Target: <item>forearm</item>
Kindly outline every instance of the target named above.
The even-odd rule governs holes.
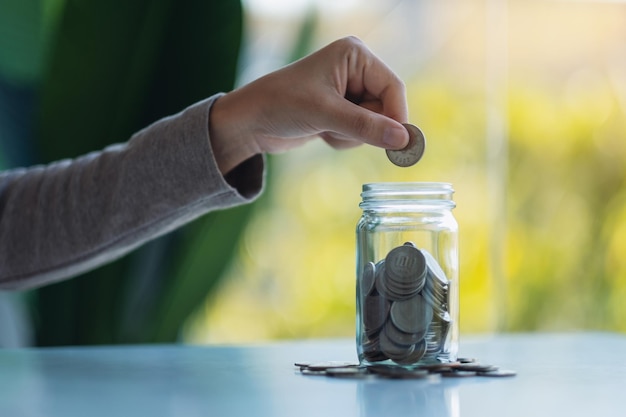
[[[219,169],[210,145],[209,128],[209,109],[215,98],[193,105],[180,114],[162,120],[135,134],[130,141],[71,161],[63,161],[46,166],[9,171],[0,176],[0,288],[25,288],[45,284],[78,274],[119,257],[149,240],[168,232],[211,210],[224,208],[248,202],[261,191],[263,164],[260,154],[248,160],[231,173],[233,184],[242,184],[239,191],[228,184]],[[235,176],[246,176],[245,180],[238,180]]]

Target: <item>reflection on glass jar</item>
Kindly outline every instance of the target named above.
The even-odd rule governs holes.
[[[363,185],[361,208],[362,214],[357,226],[357,318],[356,322],[357,350],[360,363],[366,365],[383,363],[408,367],[426,363],[455,361],[458,350],[458,225],[453,215],[452,186],[446,183],[377,183]]]

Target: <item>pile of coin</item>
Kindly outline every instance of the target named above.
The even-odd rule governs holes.
[[[405,148],[398,150],[386,150],[387,158],[394,164],[400,167],[408,167],[417,163],[423,155],[425,150],[425,138],[421,130],[414,125],[408,123],[403,125],[407,130],[409,134],[409,141]]]
[[[409,368],[385,365],[376,365],[362,366],[356,363],[336,361],[316,362],[297,362],[293,365],[299,368],[300,372],[305,375],[318,376],[327,376],[341,378],[361,379],[370,378],[409,379],[430,379],[442,377],[450,377],[455,378],[476,376],[481,377],[511,377],[516,375],[516,371],[501,369],[497,366],[479,363],[476,359],[466,358],[459,358],[457,362],[445,363],[438,363],[426,365],[419,365]]]
[[[364,265],[359,281],[360,318],[362,327],[361,342],[359,346],[359,357],[369,363],[373,363],[391,360],[401,365],[410,365],[429,360],[435,360],[442,351],[451,325],[451,320],[448,308],[449,280],[433,256],[425,250],[420,250],[411,241],[393,249],[378,263],[369,262]]]

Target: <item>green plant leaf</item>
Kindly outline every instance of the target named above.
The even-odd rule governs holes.
[[[241,38],[241,6],[238,0],[203,1],[137,0],[132,2],[113,0],[106,2],[66,1],[60,15],[55,39],[51,43],[41,92],[41,114],[38,122],[38,143],[43,162],[73,157],[101,148],[108,144],[127,140],[131,134],[156,119],[175,112],[217,91],[229,90],[233,86]],[[225,216],[218,212],[147,245],[131,255],[77,278],[36,291],[37,339],[39,345],[123,343],[156,340],[150,333],[156,318],[164,315],[158,310],[165,307],[175,310],[178,323],[168,319],[168,327],[182,326],[188,312],[210,291],[220,274],[208,278],[196,267],[181,274],[188,252],[178,250],[198,240],[197,235],[204,232],[202,224],[210,224],[212,216]],[[240,214],[229,214],[237,221],[215,223],[234,224],[238,227],[210,233],[219,237],[223,232],[232,237],[225,246],[218,237],[209,242],[208,253],[219,252],[219,256],[207,258],[217,272],[223,270],[228,262],[241,228],[247,217]],[[141,315],[130,306],[143,294]],[[175,302],[184,304],[183,310],[171,302],[171,294],[176,294]],[[210,250],[210,245],[219,246],[219,251]],[[193,294],[194,300],[179,296]],[[154,256],[162,252],[173,256]],[[143,292],[136,289],[150,288]]]

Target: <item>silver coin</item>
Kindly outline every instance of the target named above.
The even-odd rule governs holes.
[[[425,259],[428,268],[430,273],[428,278],[432,278],[436,279],[436,283],[443,286],[448,284],[449,282],[444,271],[434,257],[427,251],[422,249],[421,251]]]
[[[390,359],[396,361],[401,360],[407,357],[412,354],[415,349],[414,345],[406,346],[399,345],[390,340],[384,332],[381,332],[380,337],[380,348],[383,353]]]
[[[352,367],[350,368],[340,368],[328,369],[325,374],[332,377],[340,378],[357,379],[367,379],[373,376],[368,372],[366,368],[362,367]]]
[[[375,266],[373,262],[367,262],[364,267],[361,278],[360,285],[360,292],[363,297],[369,295],[372,291],[374,287],[375,279]]]
[[[388,359],[380,350],[379,338],[377,336],[363,344],[362,349],[362,354],[365,359],[370,362],[380,362],[384,361]]]
[[[423,295],[427,294],[431,297],[433,302],[441,304],[446,304],[448,293],[447,289],[440,288],[436,288],[432,285],[428,284],[424,286],[423,291],[422,290]]]
[[[457,369],[465,371],[482,372],[493,372],[498,370],[500,369],[496,366],[487,364],[471,363],[467,363],[463,364],[460,364],[457,368]]]
[[[390,308],[390,302],[380,295],[369,295],[364,298],[363,308],[362,312],[363,316],[363,322],[367,334],[372,335],[380,330],[388,317]]]
[[[396,362],[403,365],[409,365],[414,364],[418,362],[425,356],[427,349],[425,340],[421,340],[421,341],[415,344],[413,352],[405,358],[396,361]]]
[[[456,362],[438,362],[434,363],[430,363],[424,364],[419,365],[419,369],[427,370],[434,373],[441,372],[450,372],[454,370],[460,363]]]
[[[312,371],[325,371],[329,369],[340,368],[354,367],[358,367],[360,365],[354,362],[340,361],[324,361],[318,362],[310,363],[303,368]]]
[[[415,126],[408,123],[404,125],[409,134],[409,141],[406,147],[400,150],[386,150],[387,157],[394,165],[401,167],[408,167],[417,163],[423,156],[425,148],[425,138],[421,130]]]
[[[382,377],[398,379],[421,379],[430,377],[428,371],[417,369],[406,369],[401,367],[390,365],[376,365],[368,367],[368,370]]]
[[[422,252],[418,249],[408,245],[402,245],[391,250],[386,256],[385,261],[386,275],[391,279],[400,283],[410,283],[425,280],[426,272],[426,261]]]
[[[385,356],[383,352],[382,352],[378,349],[379,350],[375,350],[364,352],[363,355],[366,360],[371,363],[379,362],[383,362],[390,359]]]
[[[427,303],[431,306],[438,317],[449,317],[447,306],[447,296],[442,297],[440,296],[434,295],[431,289],[426,286],[421,293],[422,296]]]
[[[419,333],[407,333],[400,330],[394,325],[393,321],[390,320],[385,323],[383,330],[386,333],[387,337],[397,344],[407,346],[413,345],[423,340],[426,334],[425,330]]]
[[[394,301],[400,301],[409,299],[416,295],[419,291],[419,287],[406,289],[400,288],[391,281],[386,275],[383,268],[382,273],[377,274],[376,283],[376,288],[379,294],[383,295],[388,299]]]
[[[512,377],[517,375],[516,371],[510,370],[504,370],[500,369],[495,371],[481,372],[477,372],[477,375],[483,377]]]
[[[436,358],[444,349],[448,336],[450,325],[448,322],[442,321],[436,316],[435,316],[429,328],[429,330],[425,338],[427,345],[427,356]]]
[[[386,298],[390,300],[401,300],[411,298],[413,294],[408,294],[396,291],[388,286],[390,282],[386,274],[385,260],[383,260],[376,264],[375,281],[375,286],[378,293]]]
[[[403,301],[394,301],[390,310],[390,317],[396,327],[400,330],[406,333],[420,333],[428,329],[433,317],[433,308],[426,302],[422,296],[417,295],[410,299]]]
[[[303,368],[305,369],[301,369],[300,372],[302,375],[313,376],[326,376],[326,371],[324,370],[311,370],[307,368]]]
[[[378,338],[376,337],[371,339],[366,339],[362,344],[362,349],[364,353],[367,352],[371,352],[378,351],[379,349],[379,345]]]
[[[472,377],[477,376],[477,372],[467,371],[462,371],[454,370],[450,372],[440,372],[441,377],[451,377],[455,378]]]

